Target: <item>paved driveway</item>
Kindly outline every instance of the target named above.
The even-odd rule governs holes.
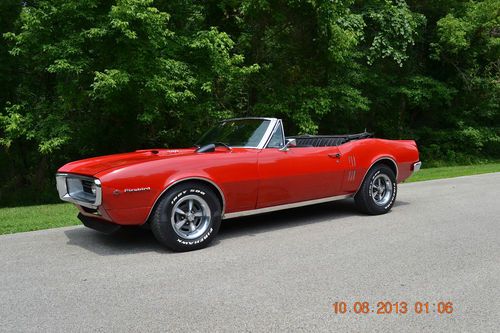
[[[400,185],[397,203],[390,214],[374,217],[359,214],[350,200],[258,216],[225,221],[217,241],[208,249],[187,253],[172,253],[160,247],[148,231],[126,232],[113,236],[106,236],[82,227],[74,227],[0,236],[0,331],[118,331],[197,331],[204,332],[227,331],[382,331],[387,329],[405,331],[497,331],[500,326],[500,173]],[[344,300],[352,311],[355,301],[368,302],[375,311],[377,301],[408,302],[408,314],[334,314],[331,303]],[[438,301],[453,301],[453,313],[440,315],[435,312]],[[415,314],[413,306],[416,301],[429,302],[430,314]]]

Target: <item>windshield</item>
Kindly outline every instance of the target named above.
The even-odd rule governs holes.
[[[263,119],[242,119],[240,120],[231,120],[222,122],[212,128],[203,135],[197,143],[197,145],[201,146],[209,144],[223,143],[229,146],[238,147],[258,147],[271,121]]]

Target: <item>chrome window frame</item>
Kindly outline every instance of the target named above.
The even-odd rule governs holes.
[[[279,149],[285,146],[286,138],[284,133],[284,129],[283,124],[281,119],[277,119],[277,121],[274,128],[269,136],[268,140],[266,141],[265,148],[274,148]],[[282,139],[281,141],[281,145],[279,148],[273,147],[269,147],[269,142],[270,144],[271,139],[274,134],[281,126],[281,135]]]
[[[61,200],[69,202],[85,207],[93,209],[97,209],[102,203],[102,190],[101,181],[97,178],[79,175],[75,174],[61,173],[56,173],[56,179],[57,189]],[[79,200],[75,198],[70,195],[67,186],[67,178],[76,178],[81,180],[85,180],[93,182],[96,186],[96,193],[94,202],[90,202]]]

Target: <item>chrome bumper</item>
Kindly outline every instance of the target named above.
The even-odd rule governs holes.
[[[415,172],[419,171],[421,168],[422,162],[420,161],[415,163],[414,163],[412,167],[412,171]]]
[[[102,189],[100,180],[96,178],[83,176],[72,174],[58,173],[56,176],[57,189],[61,200],[73,203],[87,208],[96,209],[102,204]],[[84,191],[83,186],[83,181],[90,182],[95,188],[95,194],[91,194]]]

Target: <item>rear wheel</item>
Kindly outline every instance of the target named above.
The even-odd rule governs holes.
[[[189,251],[203,248],[209,245],[216,235],[219,229],[221,221],[221,206],[217,196],[209,187],[203,184],[190,182],[176,186],[167,192],[159,202],[155,209],[151,223],[151,229],[158,241],[167,247],[175,251]]]
[[[395,175],[392,169],[383,164],[378,164],[370,169],[355,197],[355,202],[359,209],[368,214],[375,215],[387,213],[392,207],[396,198],[397,190],[397,185]]]

